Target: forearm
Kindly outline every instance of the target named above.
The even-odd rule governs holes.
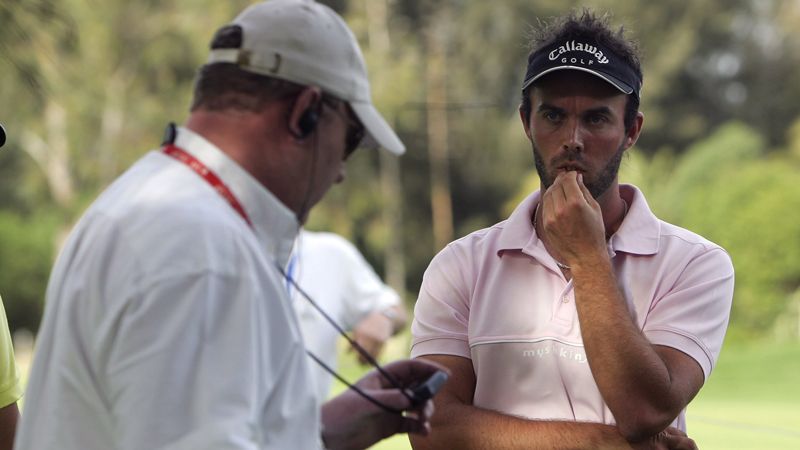
[[[16,401],[11,404],[0,409],[0,450],[11,450],[14,442],[16,428],[19,417],[19,412]]]
[[[466,450],[491,449],[495,450],[538,449],[608,449],[631,448],[616,427],[597,423],[529,420],[503,414],[463,404],[451,404],[444,407],[438,405],[432,421],[432,432],[428,437],[410,435],[412,446],[415,450],[430,450],[446,448],[456,448]]]
[[[390,307],[383,311],[381,313],[390,320],[392,329],[392,335],[395,335],[401,331],[407,326],[408,316],[403,306],[399,305],[395,305]]]
[[[668,367],[634,322],[623,296],[618,287],[615,275],[607,258],[598,258],[585,265],[574,265],[573,272],[576,306],[588,361],[594,378],[603,397],[616,420],[621,433],[629,439],[636,440],[659,432],[671,423],[685,405],[675,396]]]

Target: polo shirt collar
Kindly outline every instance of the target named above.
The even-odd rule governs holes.
[[[623,252],[641,255],[650,255],[658,253],[661,222],[651,211],[643,193],[635,186],[627,184],[620,184],[620,193],[629,205],[628,213],[617,231],[611,238],[610,244],[615,252]]]
[[[502,229],[498,241],[498,254],[508,250],[524,250],[525,253],[533,255],[534,249],[539,241],[538,237],[532,223],[534,211],[540,200],[540,191],[535,191],[522,201],[502,225]]]
[[[629,210],[623,222],[614,235],[610,238],[609,246],[612,253],[621,252],[642,255],[649,255],[657,253],[659,244],[660,228],[660,222],[650,209],[642,192],[633,185],[620,184],[620,192],[629,204]],[[544,248],[533,227],[532,220],[535,209],[540,202],[541,191],[535,191],[523,200],[503,224],[498,243],[498,254],[508,250],[517,250],[536,257]]]
[[[179,127],[175,142],[176,146],[191,154],[217,175],[241,204],[249,218],[256,237],[271,257],[283,267],[287,264],[295,238],[300,226],[295,214],[280,201],[248,172],[217,147],[202,136],[185,127]],[[235,211],[231,207],[231,212],[237,215]]]

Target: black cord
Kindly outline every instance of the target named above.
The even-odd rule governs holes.
[[[315,174],[319,150],[319,142],[317,130],[312,129],[313,149],[310,172],[309,175],[309,180],[303,202],[300,207],[300,209],[297,214],[297,218],[301,223],[305,221],[305,218],[310,211],[311,207],[310,203],[313,189],[314,188]],[[321,105],[319,109],[321,112]],[[319,125],[316,123],[315,127]]]
[[[415,403],[414,399],[409,395],[399,381],[382,367],[368,352],[350,337],[338,323],[333,319],[299,286],[297,282],[288,275],[279,264],[276,263],[276,267],[283,277],[333,326],[364,359],[368,362],[396,388],[408,399],[411,404]],[[325,369],[349,387],[367,398],[367,394],[361,392],[352,384],[346,381],[340,376],[327,366],[321,364]],[[388,411],[392,411],[395,409],[381,404],[380,406]],[[381,403],[370,397],[369,400],[376,404]],[[319,363],[321,362],[315,357],[312,357]]]
[[[403,415],[403,411],[395,408],[390,407],[377,400],[365,392],[355,385],[350,383],[324,362],[310,351],[306,348],[306,354],[310,357],[325,370],[350,389],[351,389],[367,400],[386,411],[393,414]]]

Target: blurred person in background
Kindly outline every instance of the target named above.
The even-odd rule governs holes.
[[[299,321],[306,347],[329,367],[335,370],[337,363],[337,343],[339,336],[337,331],[294,285],[293,281],[332,319],[347,331],[352,333],[352,337],[372,358],[377,359],[388,339],[402,330],[407,324],[407,314],[397,293],[384,283],[354,245],[339,235],[328,232],[313,232],[301,228],[286,270],[289,279],[286,285]],[[312,368],[319,398],[327,398],[330,392],[332,377],[323,367],[316,366]],[[368,363],[359,353],[359,360],[363,365]]]
[[[56,261],[47,290],[46,304],[16,443],[16,449],[270,449],[361,449],[399,432],[427,433],[433,403],[411,396],[407,390],[440,370],[437,365],[420,361],[399,361],[366,375],[351,389],[322,405],[314,388],[300,330],[284,285],[284,270],[300,225],[332,185],[343,180],[345,160],[363,141],[398,154],[405,148],[371,103],[366,67],[355,37],[341,18],[328,7],[309,0],[272,0],[252,5],[215,34],[207,64],[198,72],[190,114],[183,127],[169,127],[162,149],[146,154],[104,191],[79,220]]]
[[[728,323],[734,286],[734,269],[726,251],[703,237],[656,218],[638,187],[617,182],[622,155],[637,142],[645,119],[639,109],[642,74],[635,45],[620,30],[612,30],[607,19],[585,11],[560,18],[539,31],[528,59],[519,112],[525,134],[530,141],[541,187],[519,205],[507,220],[451,243],[434,258],[425,273],[412,326],[412,357],[435,361],[451,369],[452,378],[436,400],[437,411],[429,437],[410,437],[415,449],[639,448],[696,448],[686,435],[685,410],[709,376],[718,357]]]
[[[0,450],[10,450],[13,446],[17,423],[19,419],[19,412],[17,401],[21,398],[23,391],[18,370],[15,362],[13,345],[2,299],[0,297]]]
[[[0,450],[10,450],[13,446],[17,423],[19,418],[19,410],[17,404],[23,393],[20,382],[20,378],[15,359],[13,344],[2,300],[0,297]],[[5,144],[6,136],[4,127],[0,123],[0,148]]]

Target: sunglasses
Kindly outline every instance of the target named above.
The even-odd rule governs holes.
[[[343,159],[347,159],[361,144],[365,136],[365,129],[353,112],[349,105],[345,103],[346,111],[344,114],[339,108],[339,104],[344,102],[340,100],[332,98],[329,96],[323,96],[322,101],[323,105],[327,105],[338,115],[343,119],[347,126],[345,150]]]

